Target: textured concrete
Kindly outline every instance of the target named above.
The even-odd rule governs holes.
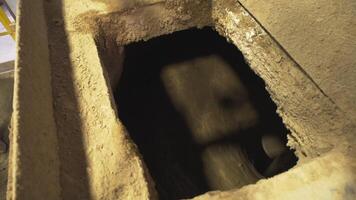
[[[51,73],[49,69],[49,58],[47,34],[42,3],[42,1],[21,1],[18,23],[17,53],[18,59],[15,68],[15,78],[13,111],[13,126],[10,145],[9,166],[8,199],[59,199],[60,189],[60,182],[58,170],[59,166],[57,146],[56,129],[53,114],[53,107],[51,85]],[[30,38],[25,36],[29,33],[33,33]],[[31,5],[29,6],[23,4],[27,2]],[[46,188],[46,192],[43,192],[43,188]]]
[[[287,200],[312,199],[335,200],[351,200],[355,198],[355,194],[356,178],[354,174],[356,170],[356,163],[354,158],[345,157],[343,154],[335,153],[330,153],[330,154],[323,156],[290,171],[270,179],[260,181],[256,184],[247,186],[239,190],[234,190],[226,192],[212,192],[193,199],[196,200],[275,200]]]
[[[296,149],[299,158],[312,158],[320,155],[334,148],[339,148],[347,151],[354,143],[356,139],[348,140],[354,136],[355,128],[354,122],[340,109],[335,104],[328,96],[324,94],[309,76],[304,72],[303,68],[293,61],[291,57],[279,47],[278,43],[266,33],[248,13],[247,11],[233,0],[227,0],[225,1],[218,1],[215,5],[213,12],[217,30],[231,40],[244,54],[252,69],[265,80],[267,87],[278,107],[278,112],[292,133],[290,136],[289,145]],[[337,135],[337,139],[333,138]]]
[[[246,8],[283,47],[300,66],[304,69],[320,88],[341,110],[347,114],[350,119],[356,122],[356,92],[352,92],[356,90],[356,61],[355,57],[356,53],[356,2],[344,0],[328,0],[294,1],[279,0],[275,1],[245,0],[240,1]]]
[[[278,107],[278,112],[292,133],[288,144],[295,149],[300,159],[299,166],[281,175],[235,191],[209,194],[200,198],[231,198],[236,195],[250,199],[301,199],[325,198],[340,199],[354,199],[356,186],[354,181],[355,161],[351,156],[355,151],[355,79],[354,11],[355,4],[350,1],[313,1],[293,3],[283,0],[271,2],[241,1],[245,7],[241,7],[237,0],[213,1],[206,0],[178,1],[173,0],[161,1],[111,1],[70,1],[24,1],[20,1],[18,55],[15,76],[15,84],[13,134],[11,139],[8,199],[156,199],[154,185],[137,150],[117,116],[113,100],[104,58],[100,52],[110,52],[108,58],[116,55],[121,59],[120,46],[133,42],[193,27],[212,26],[239,48],[254,71],[265,80],[267,88]],[[114,50],[104,44],[115,43]]]

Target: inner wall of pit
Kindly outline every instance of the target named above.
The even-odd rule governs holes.
[[[270,166],[273,160],[268,158],[262,147],[262,136],[276,136],[286,146],[286,137],[288,132],[276,112],[276,107],[271,100],[263,82],[246,64],[242,55],[234,45],[228,43],[225,38],[209,28],[202,29],[191,29],[152,39],[146,42],[135,43],[125,46],[125,51],[121,50],[120,54],[125,58],[123,63],[117,62],[113,68],[108,68],[109,74],[116,74],[113,78],[117,78],[117,71],[123,71],[118,85],[112,85],[116,99],[120,119],[137,145],[154,180],[161,199],[179,199],[193,197],[214,190],[227,190],[241,187],[255,182],[263,176],[269,177],[285,171],[295,164],[293,157],[288,158],[288,152],[282,152],[283,156],[274,162],[274,167]]]
[[[264,80],[272,97],[279,107],[278,112],[292,132],[290,143],[297,151],[299,158],[312,157],[323,154],[335,146],[351,146],[340,130],[350,132],[352,124],[320,91],[310,79],[303,74],[294,62],[237,2],[231,0],[219,1],[179,1],[158,3],[143,7],[131,4],[127,7],[119,7],[108,9],[112,12],[86,12],[87,4],[76,7],[76,3],[66,2],[65,9],[72,12],[62,12],[62,2],[33,0],[35,1],[21,1],[18,28],[18,44],[20,48],[16,64],[13,126],[11,142],[8,197],[19,199],[61,199],[90,197],[95,199],[140,198],[154,198],[154,191],[150,182],[150,178],[139,155],[121,124],[116,121],[117,115],[107,73],[102,69],[105,64],[98,56],[97,47],[98,42],[118,47],[137,41],[193,27],[214,26],[221,34],[230,39],[243,53],[250,65]],[[71,134],[82,138],[78,148],[66,148],[72,139]],[[68,162],[74,155],[85,161],[77,166],[75,162]],[[37,34],[28,37],[30,30],[36,30]],[[118,57],[118,53],[114,51],[107,56]],[[339,135],[336,143],[333,135]],[[73,180],[78,174],[83,176]],[[46,187],[46,193],[41,192]]]
[[[118,46],[123,46],[132,42],[149,39],[158,36],[193,27],[211,26],[240,49],[250,66],[266,83],[267,89],[278,106],[277,111],[290,131],[289,146],[296,150],[296,153],[301,160],[306,160],[323,154],[334,148],[344,151],[349,144],[348,139],[353,134],[343,134],[347,132],[352,132],[355,127],[352,122],[319,87],[293,59],[281,47],[239,3],[234,0],[225,0],[223,1],[180,2],[174,3],[170,2],[148,6],[125,13],[106,15],[101,16],[97,20],[99,27],[95,32],[98,36],[99,43],[114,43]],[[333,139],[335,134],[341,136],[337,140]],[[149,15],[154,12],[161,14]],[[118,23],[111,23],[113,21]]]

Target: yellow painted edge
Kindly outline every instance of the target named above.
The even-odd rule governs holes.
[[[13,28],[12,29],[12,24],[3,10],[3,8],[0,8],[0,21],[3,25],[7,31],[9,35],[10,34],[11,35],[14,40],[15,40],[15,32]]]

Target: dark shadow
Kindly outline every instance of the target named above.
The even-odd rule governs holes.
[[[245,134],[232,134],[232,138],[224,138],[224,141],[234,141],[237,143],[242,144],[251,162],[262,175],[268,167],[273,162],[265,153],[260,143],[255,141],[261,141],[261,137],[265,134],[270,134],[278,136],[282,140],[284,144],[287,144],[287,134],[289,134],[289,130],[285,126],[281,118],[277,113],[277,107],[271,98],[266,88],[264,81],[257,75],[253,71],[245,61],[241,52],[232,44],[226,43],[223,37],[216,34],[214,42],[216,53],[223,57],[225,61],[227,61],[248,91],[248,97],[253,106],[257,111],[259,117],[258,124],[245,131],[249,132]],[[297,158],[292,150],[285,152],[283,156],[286,160],[274,174],[264,176],[270,177],[288,170],[297,163]],[[238,105],[238,101],[228,98],[222,98],[222,105],[228,109],[232,106]],[[240,135],[245,137],[240,139]]]
[[[203,167],[200,158],[200,147],[193,141],[191,133],[184,120],[176,110],[166,92],[160,77],[161,71],[167,64],[191,58],[197,56],[196,53],[200,50],[199,45],[191,45],[190,51],[186,51],[185,43],[173,42],[177,38],[170,36],[165,36],[164,39],[152,39],[145,43],[136,43],[126,46],[124,68],[123,72],[116,95],[117,99],[119,116],[125,126],[138,147],[151,174],[154,178],[160,199],[173,199],[190,198],[210,190],[206,182],[202,169]],[[175,54],[179,52],[183,54]]]
[[[0,199],[6,199],[6,192],[8,177],[8,168],[9,146],[9,126],[11,119],[12,110],[13,90],[14,85],[13,72],[7,72],[1,73],[1,64],[0,67]],[[12,66],[13,68],[13,62],[11,62]]]
[[[276,112],[276,107],[270,98],[263,82],[258,76],[254,74],[244,60],[243,56],[234,45],[227,43],[225,39],[210,29],[206,28],[201,30],[194,29],[183,31],[153,39],[146,42],[134,43],[126,46],[124,67],[119,86],[115,94],[120,118],[138,147],[156,184],[157,189],[161,199],[173,199],[190,198],[211,190],[205,176],[202,158],[202,151],[213,144],[232,144],[242,146],[251,162],[261,174],[267,167],[272,162],[264,153],[260,143],[262,134],[269,133],[280,134],[285,143],[287,131]],[[198,144],[193,138],[192,132],[183,116],[177,111],[168,95],[160,76],[163,69],[168,65],[214,54],[221,56],[230,66],[243,83],[248,92],[248,97],[257,111],[259,118],[257,124],[244,130],[237,130],[231,133],[221,133],[228,136],[204,145]],[[237,95],[221,96],[220,103],[222,108],[228,110],[240,104],[244,99],[235,98]]]
[[[58,148],[60,163],[60,175],[61,197],[64,199],[91,199],[88,174],[87,169],[88,164],[86,158],[83,135],[85,134],[81,128],[82,126],[79,113],[80,113],[75,91],[74,80],[70,58],[70,49],[66,31],[64,25],[63,9],[62,1],[44,1],[44,7],[46,23],[48,28],[47,32],[49,47],[49,52],[51,68],[52,87],[54,106],[54,115],[57,128],[58,144]]]

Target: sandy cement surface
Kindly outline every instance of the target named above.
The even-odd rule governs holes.
[[[324,190],[329,192],[336,188],[336,192],[343,190],[353,191],[355,184],[351,171],[344,168],[355,162],[348,157],[354,152],[355,140],[354,122],[349,113],[353,91],[348,87],[344,87],[339,94],[342,101],[336,101],[327,91],[326,85],[336,82],[346,84],[340,81],[340,76],[330,77],[322,73],[312,76],[306,69],[309,65],[294,61],[298,55],[280,47],[282,39],[274,40],[237,1],[230,0],[220,1],[169,1],[165,2],[147,1],[122,1],[114,6],[105,1],[44,1],[36,0],[20,2],[18,53],[15,80],[14,126],[10,152],[10,168],[8,194],[8,199],[154,199],[156,195],[154,185],[137,149],[117,116],[117,109],[114,103],[107,72],[103,66],[97,47],[98,43],[116,42],[118,46],[193,27],[213,26],[240,49],[253,70],[266,82],[267,88],[278,107],[278,112],[291,132],[289,145],[296,150],[301,162],[295,173],[291,171],[283,174],[287,183],[293,184],[294,177],[306,177],[295,189],[301,188],[306,185],[308,190]],[[308,162],[335,150],[345,156],[332,169],[342,173],[334,173],[332,180],[323,169],[315,176],[314,170],[308,170]],[[248,191],[268,191],[280,183],[280,179],[276,177],[265,184],[259,182]],[[316,181],[328,183],[334,180],[339,180],[329,187],[307,184]],[[283,190],[283,194],[293,197],[300,197],[301,193],[293,193]],[[290,14],[289,24],[300,19],[298,15]],[[321,168],[329,162],[317,161],[317,168]],[[342,70],[346,80],[354,74]],[[346,187],[343,180],[349,180],[345,177],[351,178]],[[329,68],[338,69],[338,65],[332,64]],[[36,30],[38,34],[28,35],[32,30]],[[347,43],[350,38],[346,37],[341,41]],[[354,58],[346,57],[349,62],[353,62]],[[336,155],[325,159],[338,159]],[[245,194],[249,193],[244,188],[240,191]],[[264,197],[273,199],[273,195]],[[354,69],[352,64],[347,69]],[[317,79],[326,82],[321,84]],[[356,49],[351,45],[351,50]]]

